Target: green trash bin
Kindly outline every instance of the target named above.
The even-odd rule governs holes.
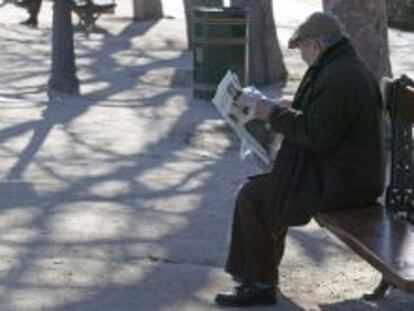
[[[200,7],[195,7],[193,13],[193,97],[199,99],[211,100],[214,96],[218,84],[225,74],[229,69],[235,72],[238,76],[241,83],[245,86],[248,76],[247,67],[248,61],[248,15],[246,9],[232,7],[222,8]]]
[[[192,49],[193,45],[192,30],[193,21],[192,23],[193,17],[193,8],[198,7],[223,7],[223,0],[185,0],[184,3],[186,8],[185,9],[189,16],[187,16],[188,20],[188,30],[187,28],[189,43],[188,41],[189,49]]]

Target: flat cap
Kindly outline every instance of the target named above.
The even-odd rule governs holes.
[[[288,42],[288,46],[290,49],[297,48],[299,43],[305,39],[313,39],[328,38],[333,35],[337,36],[343,33],[338,21],[334,16],[328,13],[320,12],[315,12],[308,17],[297,29],[289,40]]]

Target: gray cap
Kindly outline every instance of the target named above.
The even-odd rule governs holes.
[[[300,42],[306,39],[313,39],[317,40],[322,38],[323,39],[329,39],[330,36],[338,37],[338,36],[342,35],[342,31],[338,21],[334,16],[328,13],[320,12],[315,12],[306,19],[297,29],[293,35],[288,42],[288,46],[290,49],[297,48]]]

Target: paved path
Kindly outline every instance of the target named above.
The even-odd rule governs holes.
[[[82,82],[82,97],[63,98],[54,105],[48,105],[44,87],[49,77],[50,53],[50,4],[46,3],[42,11],[40,29],[34,30],[15,25],[24,17],[24,12],[10,6],[0,8],[0,224],[0,311],[52,310],[57,311],[150,311],[165,310],[172,311],[217,310],[212,301],[216,292],[232,284],[221,268],[225,257],[234,195],[243,178],[257,169],[252,163],[240,164],[236,140],[209,104],[192,100],[188,74],[191,67],[190,54],[185,51],[185,30],[180,5],[167,0],[167,14],[176,18],[136,24],[129,23],[127,6],[119,8],[118,15],[101,19],[99,32],[88,34],[76,33],[78,75]],[[414,299],[398,291],[377,305],[364,304],[357,298],[377,284],[380,276],[344,246],[312,223],[306,227],[292,229],[289,234],[288,247],[281,269],[281,294],[278,310],[413,310]],[[285,42],[295,24],[315,8],[315,1],[277,1],[280,11],[276,13],[281,41]],[[395,69],[413,72],[414,64],[404,56],[414,45],[413,35],[393,31],[392,36]],[[298,77],[304,69],[296,54],[286,54],[288,67]]]

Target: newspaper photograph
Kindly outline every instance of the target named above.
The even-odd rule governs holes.
[[[238,105],[235,99],[241,94],[254,98],[264,98],[265,96],[258,90],[254,87],[250,87],[242,88],[236,75],[232,72],[228,71],[218,86],[215,96],[213,99],[213,103],[224,119],[231,127],[235,132],[241,141],[241,149],[242,159],[247,154],[251,152],[261,161],[262,167],[268,167],[271,163],[273,158],[272,155],[276,138],[280,142],[280,136],[275,133],[267,122],[254,118],[251,107]]]

